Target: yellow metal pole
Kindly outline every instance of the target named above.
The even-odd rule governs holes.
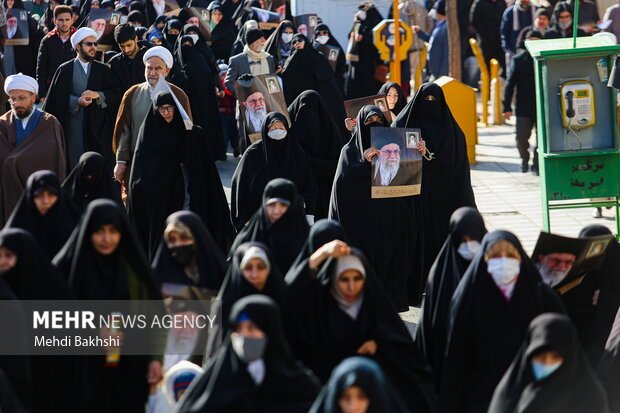
[[[401,66],[399,58],[400,38],[400,26],[399,17],[398,0],[393,0],[393,12],[394,26],[395,30],[394,33],[394,54],[392,58],[390,76],[390,80],[400,85],[401,83]]]
[[[489,126],[488,117],[488,104],[490,92],[490,86],[489,71],[480,48],[476,40],[470,37],[469,42],[473,53],[476,58],[480,68],[481,84],[481,102],[482,110],[481,121],[487,126]]]
[[[417,89],[419,89],[422,83],[422,69],[426,66],[427,54],[427,50],[428,44],[424,41],[423,47],[420,51],[419,63],[415,70],[415,88],[416,90],[412,90],[411,93],[412,96]]]
[[[490,69],[491,77],[491,85],[493,96],[492,102],[493,104],[492,111],[493,111],[492,115],[494,125],[499,125],[503,124],[502,114],[501,107],[501,81],[499,76],[500,66],[499,62],[495,59],[491,59],[491,71]]]

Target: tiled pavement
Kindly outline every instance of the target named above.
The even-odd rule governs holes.
[[[539,177],[520,171],[520,161],[514,142],[514,123],[500,126],[478,127],[479,143],[476,148],[477,164],[471,166],[471,178],[478,208],[484,217],[488,230],[503,229],[511,231],[517,235],[528,253],[532,252],[542,225]],[[569,236],[576,236],[581,228],[592,223],[598,223],[609,226],[615,234],[614,210],[603,210],[603,219],[595,219],[591,217],[592,208],[551,211],[551,228],[553,232]],[[228,162],[217,162],[227,197],[230,198],[230,180],[238,161],[230,156]],[[419,309],[411,308],[408,312],[400,314],[412,332],[419,317]]]

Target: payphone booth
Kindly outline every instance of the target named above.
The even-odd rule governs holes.
[[[614,207],[616,214],[616,232],[620,234],[619,214],[620,180],[620,152],[618,132],[616,89],[606,86],[616,54],[620,54],[620,45],[615,45],[608,37],[578,37],[573,49],[573,39],[526,40],[526,47],[535,60],[536,93],[539,161],[543,222],[544,231],[551,231],[550,210],[591,207]]]

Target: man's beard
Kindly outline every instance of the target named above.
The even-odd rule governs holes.
[[[387,161],[377,160],[376,165],[376,170],[380,173],[381,179],[381,186],[388,186],[397,173],[399,169],[399,160],[393,161]]]
[[[80,57],[83,61],[90,62],[94,60],[94,56],[91,56],[86,53],[87,52],[82,51],[81,50],[79,54],[80,56]]]
[[[549,269],[546,264],[536,264],[537,268],[538,268],[544,283],[552,287],[559,284],[566,276],[570,270],[570,269],[564,271],[552,270]]]
[[[266,107],[263,107],[263,109],[257,110],[246,110],[246,114],[248,118],[248,124],[253,126],[257,132],[261,130],[262,123],[267,114]]]
[[[14,111],[14,112],[18,119],[24,119],[29,116],[32,111],[33,108],[31,107],[29,108],[24,108],[18,112],[15,108]]]

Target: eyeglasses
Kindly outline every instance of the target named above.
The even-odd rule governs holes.
[[[400,149],[395,149],[397,150],[382,150],[381,152],[388,155],[388,156],[395,155],[400,155]]]
[[[91,47],[92,46],[97,47],[98,43],[96,42],[81,42],[82,45],[87,47]]]
[[[255,105],[257,103],[264,103],[265,101],[266,100],[262,97],[260,97],[260,98],[248,100],[247,102],[253,105]]]
[[[17,98],[9,98],[8,100],[11,104],[20,103],[24,103],[26,102],[31,98],[27,97],[19,97]]]
[[[174,111],[174,107],[172,106],[162,106],[157,108],[160,114],[161,113],[173,113]]]

